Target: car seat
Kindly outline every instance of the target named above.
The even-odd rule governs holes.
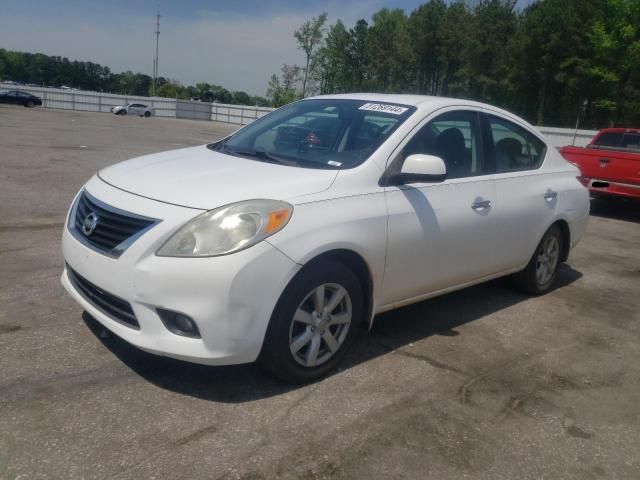
[[[454,178],[469,176],[471,172],[471,159],[466,149],[464,135],[458,128],[451,127],[441,132],[435,140],[435,149],[437,153],[445,162],[447,169],[447,176]]]
[[[522,155],[522,143],[518,140],[514,138],[504,138],[495,143],[495,149],[496,167],[497,171],[501,171],[519,168],[521,167],[520,163]]]

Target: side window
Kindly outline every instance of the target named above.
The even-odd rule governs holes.
[[[640,134],[628,133],[627,132],[624,136],[623,141],[623,147],[626,148],[636,150],[640,149]]]
[[[541,164],[544,158],[546,151],[546,145],[534,135],[523,128],[511,122],[501,118],[487,114],[493,142],[493,154],[497,173],[515,171],[537,169]]]
[[[478,120],[478,113],[470,111],[455,111],[442,114],[428,123],[417,132],[403,149],[404,158],[413,154],[425,154],[438,156],[444,160],[447,168],[447,178],[462,178],[490,173],[487,169],[480,151]]]

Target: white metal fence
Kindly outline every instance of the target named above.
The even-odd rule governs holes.
[[[568,129],[549,127],[537,127],[540,131],[553,146],[560,147],[568,145],[573,145],[583,147],[590,143],[590,141],[595,135],[598,132],[594,130],[577,130],[577,132],[573,129]],[[574,133],[575,135],[575,142],[574,139]]]
[[[131,95],[113,94],[98,92],[62,89],[58,88],[25,86],[0,83],[0,90],[19,90],[29,92],[41,98],[43,102],[43,107],[71,110],[101,112],[109,112],[113,106],[123,105],[134,102],[144,104],[154,109],[156,116],[204,120],[211,120],[240,125],[245,125],[273,110],[273,108],[250,106],[221,104],[182,100],[160,97],[143,97]]]
[[[157,116],[201,120],[208,120],[240,125],[245,125],[262,116],[274,110],[273,108],[241,105],[234,105],[181,100],[159,97],[145,97],[44,87],[19,86],[0,83],[0,90],[11,90],[16,89],[29,92],[43,99],[43,107],[72,110],[102,112],[110,112],[111,107],[134,102],[142,103],[153,108]],[[553,146],[559,147],[572,144],[575,132],[575,146],[586,146],[597,131],[587,130],[578,130],[547,127],[538,127]]]

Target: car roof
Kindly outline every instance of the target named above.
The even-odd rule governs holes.
[[[599,133],[640,133],[640,129],[634,128],[606,128],[600,130]]]
[[[492,105],[470,100],[457,98],[407,94],[364,93],[350,93],[348,94],[333,94],[311,97],[305,100],[314,99],[338,99],[390,103],[434,110],[447,107],[472,107],[485,109],[516,121],[527,126],[534,131],[541,135],[535,127],[520,117],[513,113]]]
[[[355,100],[379,102],[400,104],[410,106],[426,106],[430,104],[434,106],[440,107],[449,105],[453,106],[468,105],[466,106],[487,107],[493,109],[497,109],[496,107],[478,102],[464,99],[445,97],[421,95],[405,94],[366,93],[350,93],[348,94],[331,94],[312,97],[309,99],[336,99]]]

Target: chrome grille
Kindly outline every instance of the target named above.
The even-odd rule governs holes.
[[[93,305],[111,318],[129,327],[140,329],[139,324],[135,315],[129,302],[107,292],[96,286],[78,274],[67,264],[66,266],[69,279],[78,292],[88,301]]]
[[[71,216],[69,228],[76,238],[88,246],[112,257],[119,257],[133,241],[154,225],[158,220],[137,215],[114,208],[94,198],[84,190],[79,196]]]

